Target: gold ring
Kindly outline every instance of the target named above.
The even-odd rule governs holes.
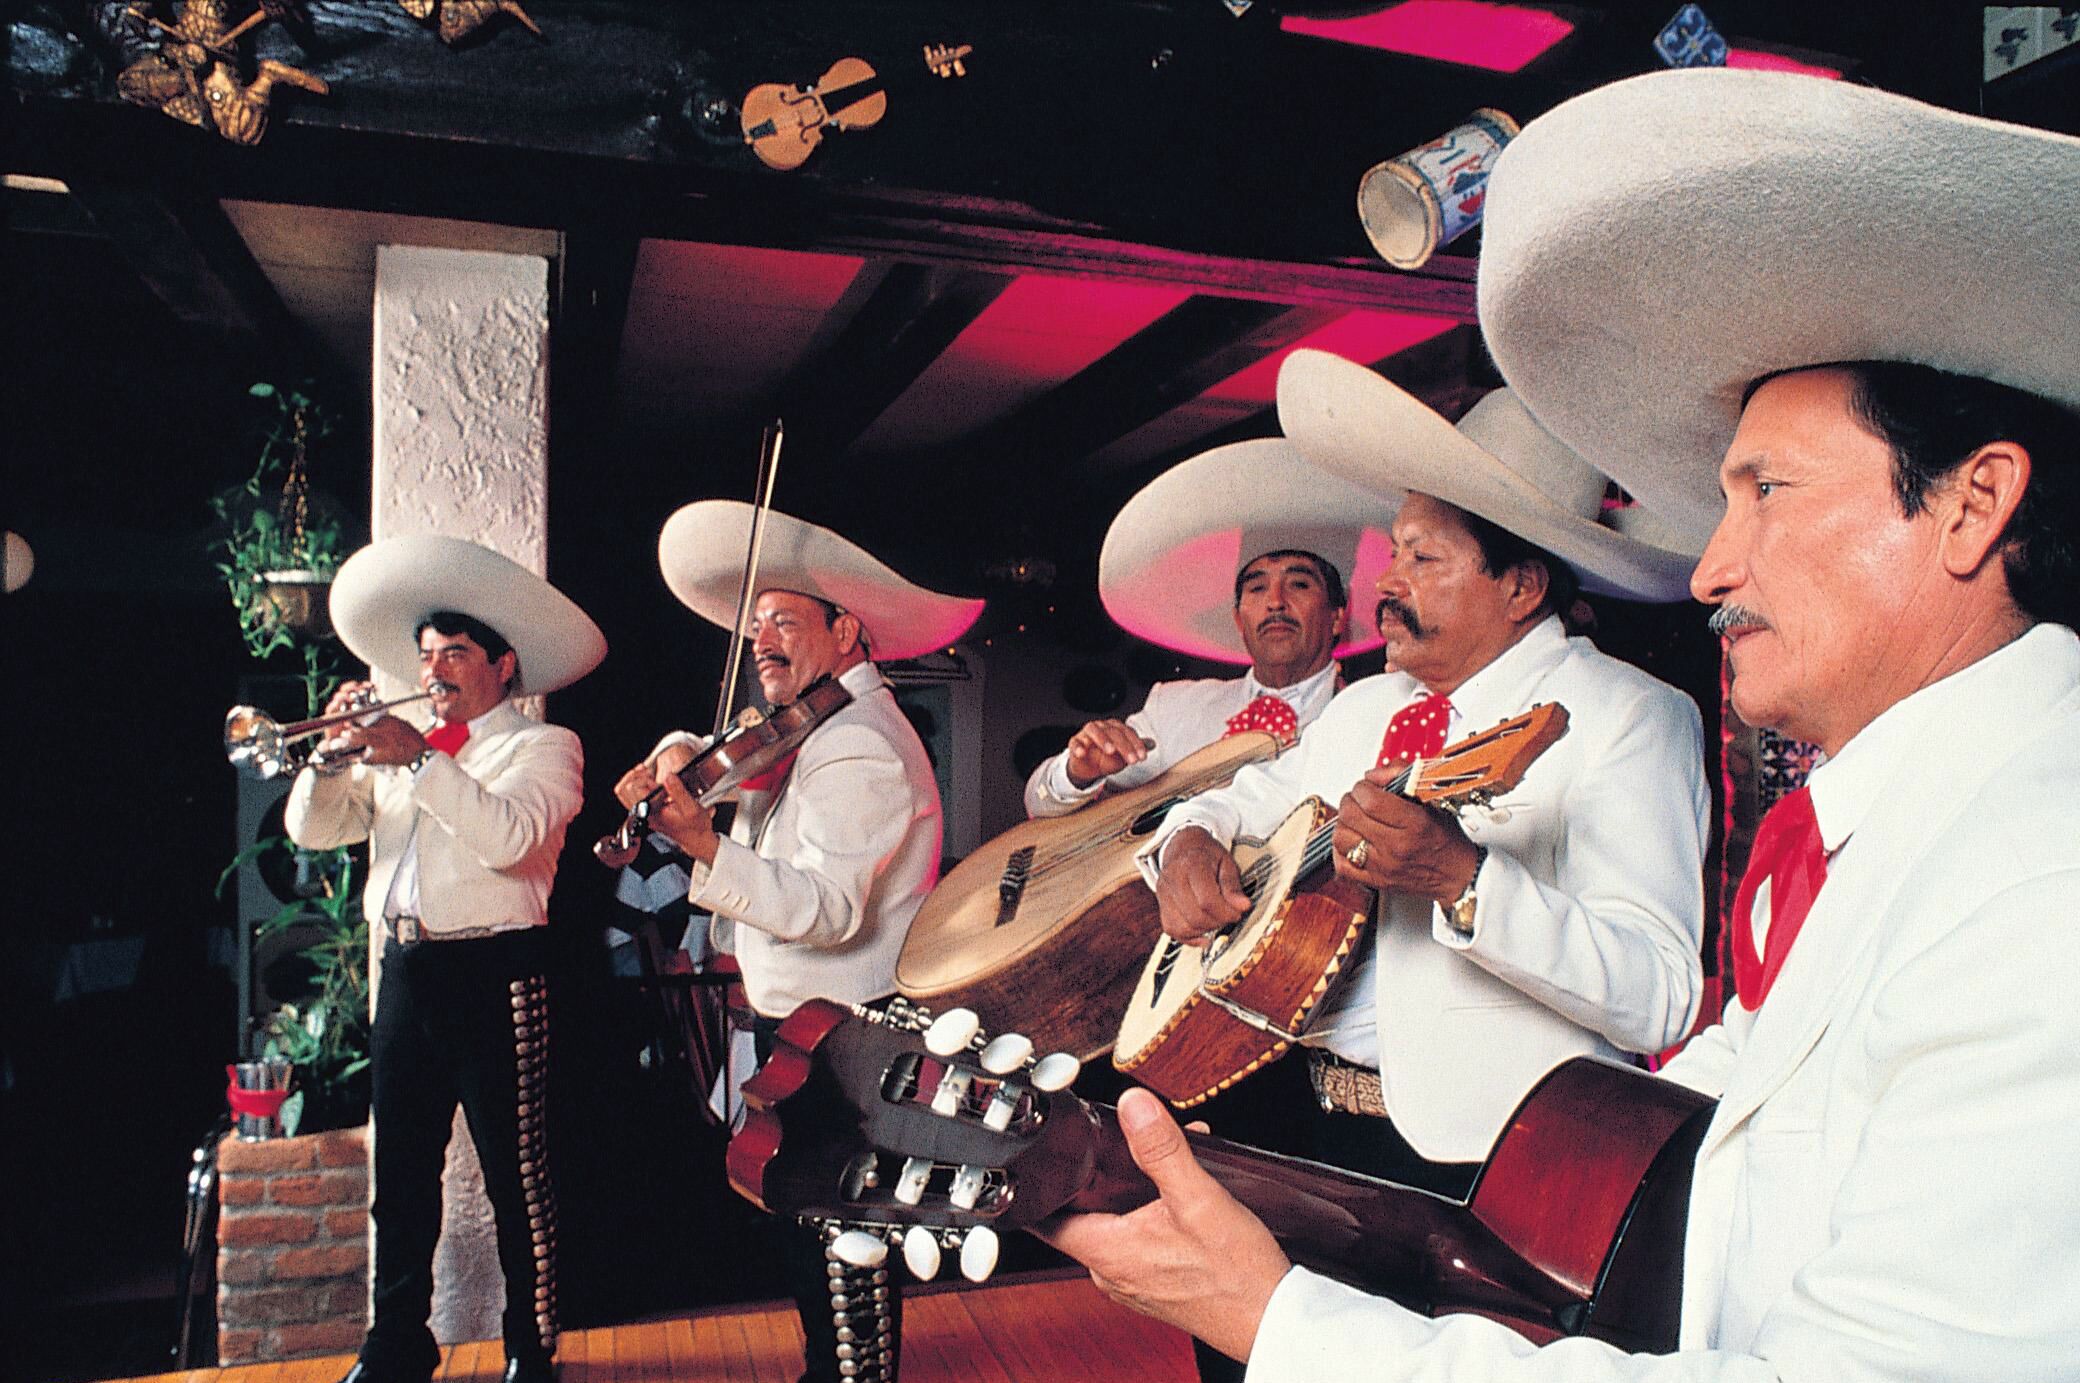
[[[1346,853],[1346,858],[1352,867],[1362,871],[1366,866],[1369,850],[1369,844],[1367,840],[1361,837]]]

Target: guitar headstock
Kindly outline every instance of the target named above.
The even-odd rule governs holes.
[[[943,78],[963,77],[966,72],[963,60],[973,52],[972,45],[961,44],[957,45],[926,45],[923,50],[924,64],[933,74]]]
[[[989,1039],[966,1009],[939,1016],[902,1002],[880,1013],[817,1000],[804,1004],[781,1025],[772,1057],[743,1087],[748,1119],[727,1150],[728,1175],[737,1191],[763,1208],[822,1225],[845,1262],[874,1267],[897,1245],[914,1274],[934,1276],[944,1249],[957,1249],[963,1274],[978,1282],[995,1266],[998,1232],[1031,1226],[1069,1203],[1092,1177],[1098,1124],[1090,1109],[1067,1091],[1081,1064],[1063,1053],[1034,1060],[1031,1042],[1012,1033]]]
[[[1521,714],[1446,747],[1436,758],[1423,761],[1407,794],[1427,804],[1448,809],[1485,804],[1517,787],[1532,763],[1567,731],[1569,719],[1566,709],[1556,703],[1541,703]]]

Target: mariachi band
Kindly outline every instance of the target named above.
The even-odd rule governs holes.
[[[734,500],[689,503],[663,526],[658,561],[677,599],[741,640],[765,707],[714,736],[671,727],[615,784],[621,852],[649,836],[741,977],[754,1056],[730,1176],[775,1214],[816,1380],[895,1378],[902,1296],[888,1259],[986,1274],[1000,1229],[1029,1228],[1087,1266],[1104,1291],[1195,1336],[1201,1377],[1254,1379],[2071,1378],[2080,1349],[2080,1007],[2080,638],[2073,634],[2080,465],[2080,140],[1957,114],[1867,88],[1760,72],[1686,71],[1624,81],[1572,99],[1523,129],[1493,173],[1480,269],[1480,324],[1505,381],[1454,423],[1366,367],[1298,350],[1278,377],[1279,438],[1219,446],[1168,471],[1122,509],[1104,540],[1099,594],[1122,628],[1179,652],[1248,663],[1241,677],[1159,682],[1131,715],[1086,723],[1025,784],[1026,821],[940,878],[942,809],[932,765],[880,665],[952,645],[983,604],[919,587],[834,530]],[[378,541],[341,568],[332,619],[350,650],[425,696],[371,709],[363,683],[337,693],[286,809],[299,844],[370,843],[366,910],[383,948],[374,1047],[375,1319],[346,1383],[426,1383],[440,1359],[427,1323],[443,1154],[454,1109],[465,1110],[497,1221],[508,1383],[554,1377],[557,1217],[543,1078],[553,1017],[539,928],[582,780],[578,737],[513,705],[584,677],[607,651],[596,624],[543,579],[472,543],[423,537]],[[1710,605],[1740,717],[1818,746],[1823,764],[1761,824],[1729,925],[1737,995],[1701,1032],[1708,797],[1699,709],[1688,695],[1597,649],[1582,624],[1583,596]],[[1181,1129],[1174,1114],[1262,1091],[1252,1151]],[[1110,1109],[1077,1097],[1078,1069],[1105,1052],[1134,1085]],[[1971,169],[1971,190],[1931,206],[1931,169]],[[1386,670],[1345,684],[1338,659],[1374,648]]]

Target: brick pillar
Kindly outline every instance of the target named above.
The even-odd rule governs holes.
[[[369,1187],[367,1129],[361,1128],[249,1143],[228,1134],[218,1148],[220,1210],[217,1271],[218,1358],[227,1365],[353,1352],[367,1326]]]

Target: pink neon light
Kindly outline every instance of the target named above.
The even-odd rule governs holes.
[[[1828,79],[1838,79],[1843,75],[1840,69],[1810,64],[1776,53],[1729,47],[1727,67],[1797,73]]]
[[[1186,290],[1161,285],[1079,280],[1026,273],[1018,278],[958,337],[945,356],[995,367],[1010,367],[1042,379],[1066,379],[1190,296]]]
[[[1279,21],[1283,31],[1501,72],[1516,73],[1574,31],[1573,23],[1546,10],[1475,0],[1407,0],[1401,4],[1367,15],[1343,19],[1320,19],[1286,16]]]
[[[1289,348],[1266,358],[1209,388],[1202,397],[1266,404],[1274,402],[1277,373],[1286,356],[1297,348],[1319,349],[1363,363],[1374,363],[1440,334],[1455,325],[1452,319],[1421,314],[1375,311],[1353,311],[1302,339]]]

